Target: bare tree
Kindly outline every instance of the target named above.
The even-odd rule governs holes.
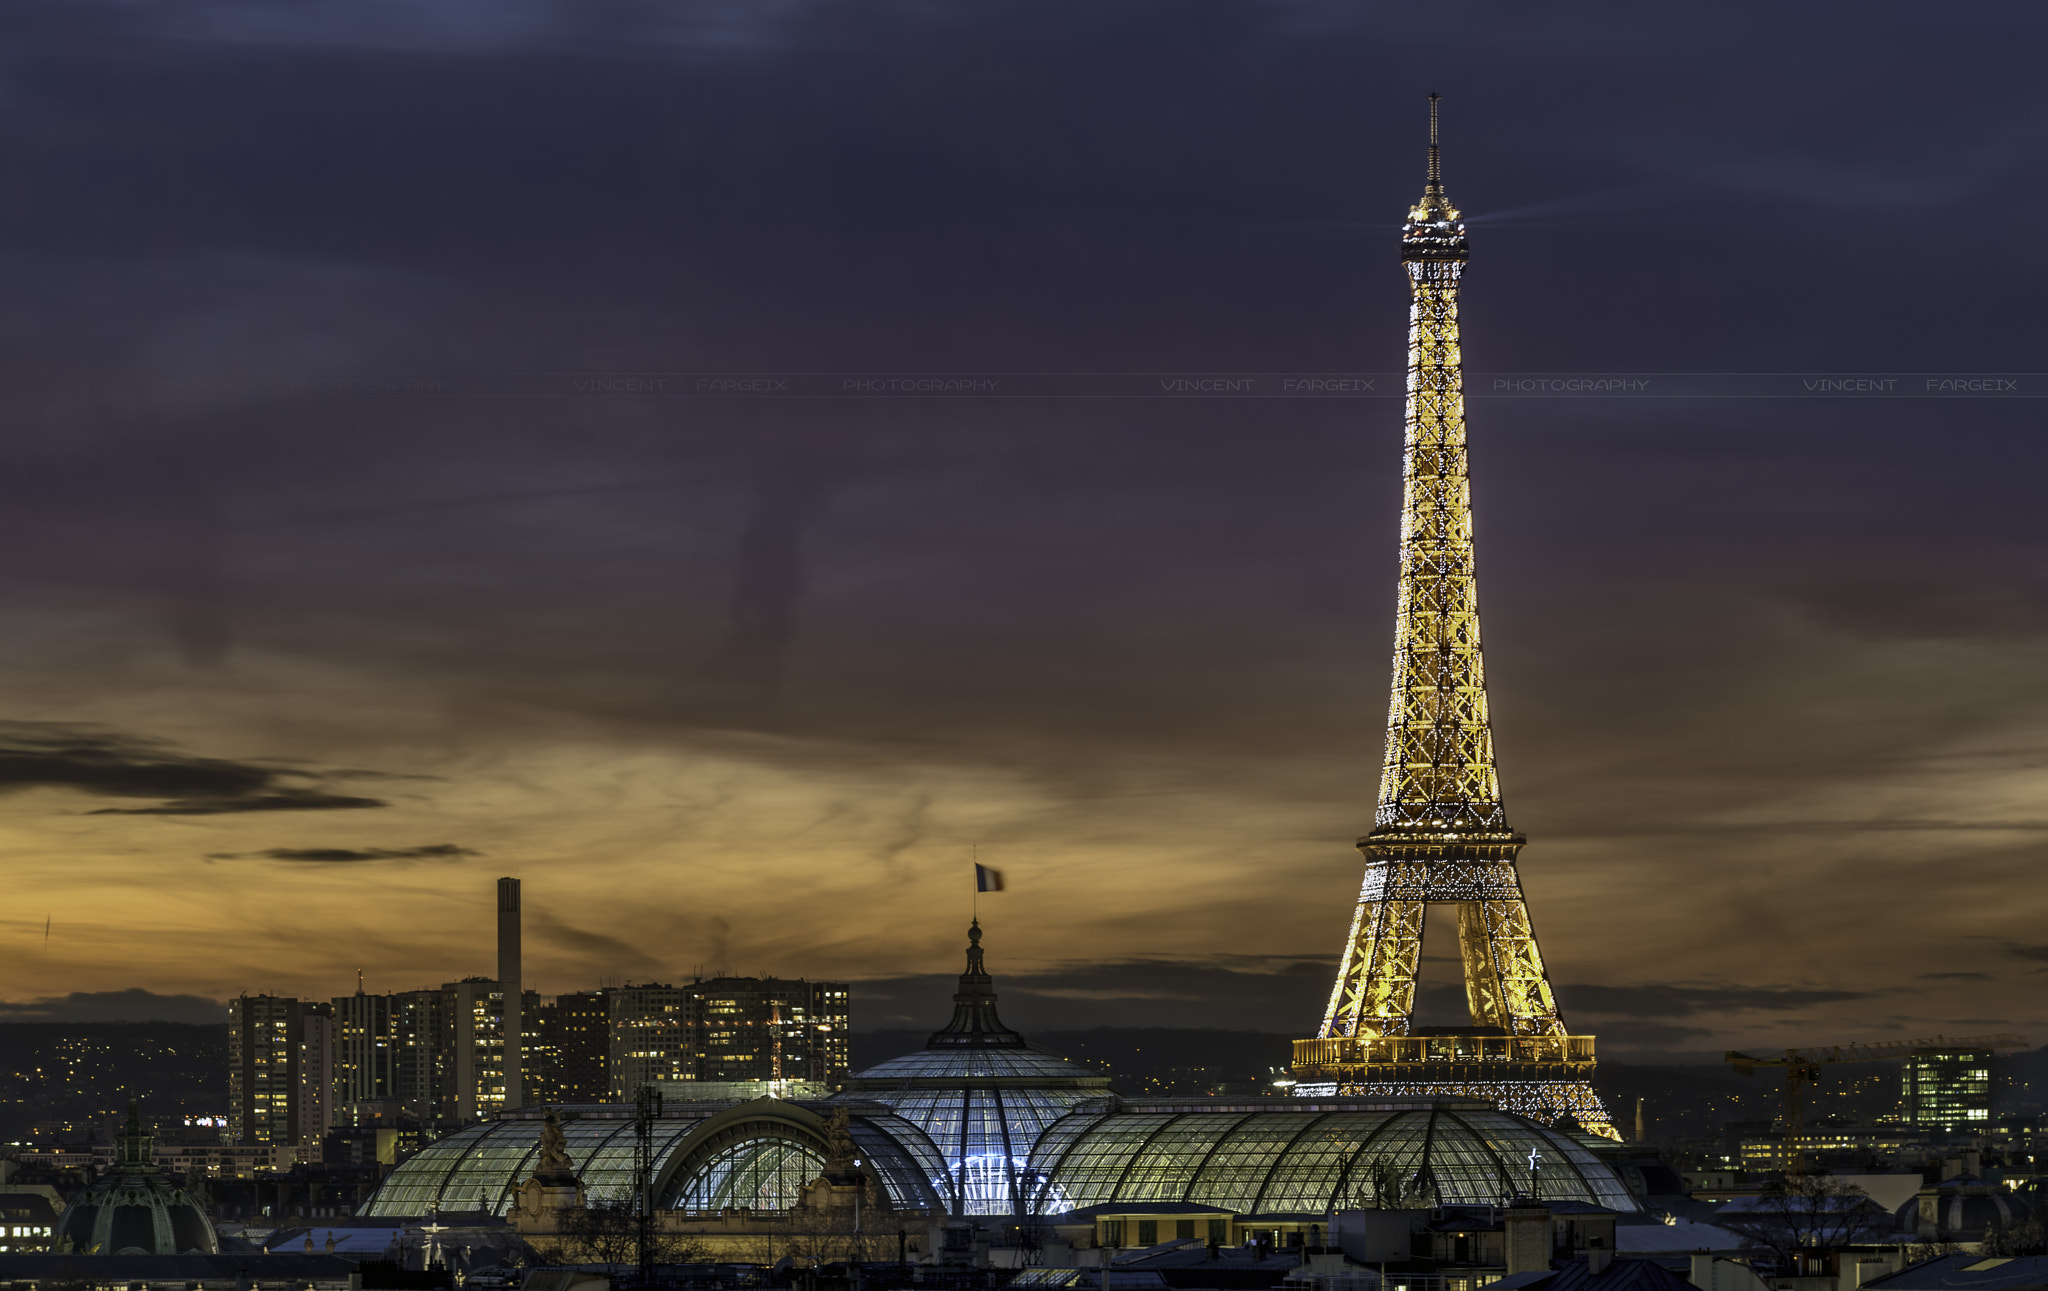
[[[2030,1214],[2016,1219],[2008,1224],[1995,1224],[1989,1230],[1982,1245],[1982,1253],[1987,1256],[2008,1257],[2033,1256],[2048,1254],[2048,1234],[2044,1234],[2043,1220],[2039,1214]]]
[[[639,1239],[636,1212],[631,1201],[592,1202],[585,1209],[563,1212],[559,1229],[563,1253],[573,1262],[605,1265],[616,1279],[623,1267],[637,1264]]]
[[[563,1256],[570,1262],[606,1265],[616,1278],[624,1268],[638,1265],[640,1233],[637,1211],[632,1200],[592,1203],[585,1209],[564,1213],[559,1231]],[[651,1263],[658,1264],[700,1262],[708,1258],[708,1245],[693,1235],[663,1230],[658,1219],[649,1236]]]
[[[1713,1223],[1744,1238],[1748,1245],[1786,1260],[1797,1254],[1837,1249],[1852,1245],[1885,1242],[1893,1228],[1892,1215],[1859,1188],[1828,1175],[1792,1175],[1772,1185],[1743,1210],[1723,1209],[1714,1216]]]

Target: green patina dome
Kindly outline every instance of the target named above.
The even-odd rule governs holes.
[[[116,1162],[109,1174],[73,1196],[57,1223],[58,1252],[101,1255],[218,1253],[218,1239],[201,1200],[165,1176],[154,1163],[153,1136],[141,1127],[136,1106],[131,1102],[127,1131],[119,1137]]]

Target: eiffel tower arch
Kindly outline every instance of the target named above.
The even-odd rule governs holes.
[[[1458,317],[1459,285],[1469,254],[1465,225],[1443,194],[1435,98],[1432,94],[1427,184],[1403,228],[1403,261],[1411,286],[1402,530],[1392,690],[1375,830],[1358,841],[1367,865],[1352,928],[1319,1034],[1293,1045],[1297,1095],[1415,1096],[1456,1095],[1485,1098],[1511,1111],[1550,1122],[1570,1117],[1588,1132],[1618,1138],[1593,1087],[1594,1037],[1570,1033],[1557,1007],[1523,893],[1516,859],[1526,840],[1507,825],[1494,757],[1480,639]],[[1414,1017],[1424,926],[1431,907],[1455,909],[1471,1023],[1464,1028],[1417,1028]]]

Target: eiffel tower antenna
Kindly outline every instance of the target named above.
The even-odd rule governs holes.
[[[1442,97],[1433,92],[1428,96],[1429,108],[1429,144],[1426,183],[1424,195],[1411,214],[1427,214],[1434,218],[1458,219],[1459,212],[1449,204],[1443,192],[1439,136],[1439,105]]]
[[[1427,191],[1441,195],[1441,179],[1439,129],[1439,110],[1440,96],[1433,92],[1429,96],[1430,122]]]
[[[1404,226],[1402,260],[1411,285],[1403,508],[1392,688],[1374,830],[1357,841],[1367,864],[1352,929],[1319,1035],[1295,1044],[1296,1092],[1370,1096],[1434,1094],[1487,1098],[1512,1111],[1551,1121],[1569,1116],[1591,1132],[1616,1134],[1592,1087],[1593,1037],[1569,1035],[1556,1004],[1529,917],[1515,861],[1526,840],[1508,825],[1498,782],[1481,649],[1459,331],[1459,285],[1469,255],[1465,227],[1441,190],[1437,95],[1430,95],[1430,164],[1425,192]],[[1419,1031],[1413,1019],[1425,917],[1430,905],[1455,907],[1471,1026]]]

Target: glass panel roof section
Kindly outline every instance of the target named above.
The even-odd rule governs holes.
[[[1019,1078],[1100,1079],[1095,1073],[1057,1054],[1030,1048],[961,1048],[940,1050],[921,1050],[885,1061],[856,1074],[851,1081],[868,1082],[908,1079],[1015,1079]]]
[[[674,1202],[675,1207],[699,1211],[739,1208],[774,1211],[791,1209],[801,1198],[804,1186],[819,1175],[826,1165],[823,1158],[802,1146],[784,1140],[760,1138],[747,1140],[722,1151],[690,1180]]]
[[[922,1209],[940,1205],[945,1190],[939,1185],[945,1171],[945,1161],[914,1124],[890,1115],[862,1115],[851,1118],[849,1130],[861,1150],[861,1160],[879,1173],[893,1205],[907,1209]]]
[[[426,1147],[398,1166],[359,1213],[369,1217],[421,1217],[436,1209],[446,1212],[483,1211],[505,1216],[537,1157],[542,1121],[520,1117],[467,1127]],[[564,1119],[561,1124],[568,1154],[592,1202],[628,1199],[632,1194],[634,1178],[633,1122],[625,1117],[593,1116]],[[656,1123],[653,1141],[657,1166],[686,1134],[716,1109],[704,1109],[685,1118],[665,1117]]]
[[[1545,1199],[1589,1201],[1623,1212],[1640,1209],[1614,1170],[1568,1136],[1519,1117],[1476,1106],[1342,1107],[1332,1110],[1176,1104],[1167,1110],[1133,1102],[1105,1112],[1099,1103],[1055,1123],[1041,1138],[1029,1164],[1042,1196],[1074,1208],[1113,1202],[1185,1202],[1231,1208],[1241,1213],[1324,1212],[1339,1206],[1371,1204],[1376,1179],[1390,1173],[1410,1188],[1433,1186],[1436,1204],[1504,1204],[1528,1190],[1527,1160],[1537,1153],[1536,1192]]]

